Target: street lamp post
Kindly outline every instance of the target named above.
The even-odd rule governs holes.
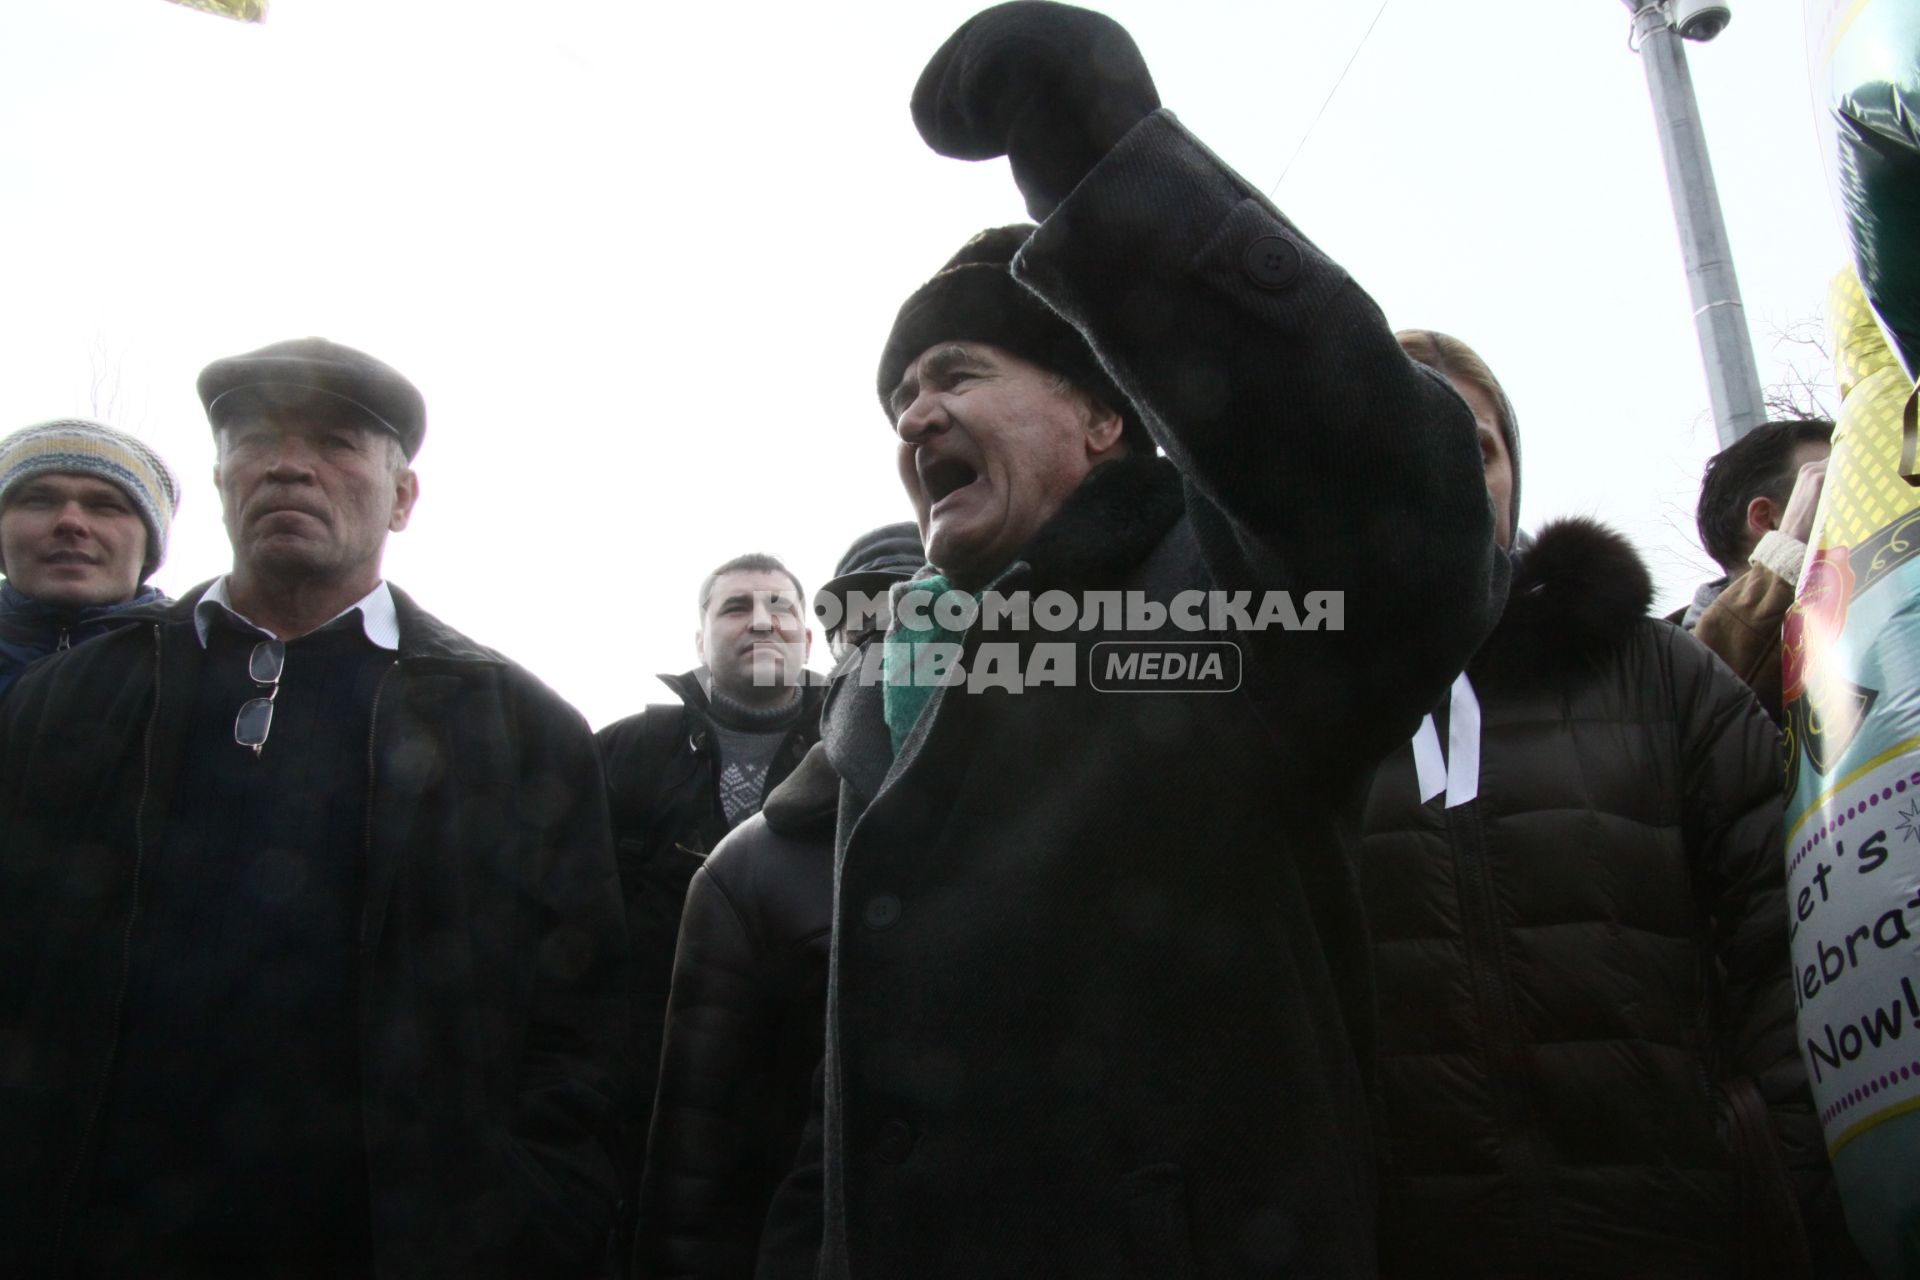
[[[1695,0],[1624,0],[1633,14],[1633,28],[1648,78],[1679,233],[1718,436],[1723,448],[1765,421],[1767,414],[1682,39],[1710,40],[1727,22],[1726,6]]]

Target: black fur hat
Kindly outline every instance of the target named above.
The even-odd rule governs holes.
[[[1011,275],[1010,262],[1035,228],[1023,222],[979,232],[901,306],[886,342],[876,378],[879,400],[891,419],[889,400],[909,365],[931,346],[942,341],[976,341],[999,347],[1067,379],[1123,417],[1126,441],[1137,451],[1152,452],[1151,441],[1133,408],[1109,378],[1083,336]]]

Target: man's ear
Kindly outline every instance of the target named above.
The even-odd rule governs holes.
[[[390,519],[389,529],[394,533],[406,529],[413,508],[419,497],[420,487],[418,475],[409,467],[395,477],[395,500]]]
[[[1098,400],[1088,397],[1089,421],[1087,427],[1087,445],[1089,456],[1098,461],[1113,455],[1123,438],[1125,425],[1121,415]]]
[[[1778,505],[1769,497],[1762,495],[1750,499],[1746,509],[1746,525],[1750,542],[1756,543],[1768,532],[1778,528],[1781,511]]]
[[[694,639],[696,654],[699,660],[699,665],[706,666],[707,662],[704,645],[704,628],[697,628]]]

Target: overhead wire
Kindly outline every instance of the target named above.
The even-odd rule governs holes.
[[[1268,189],[1267,193],[1270,197],[1276,192],[1305,148],[1355,63],[1374,33],[1391,0],[1383,0],[1366,31],[1323,101],[1318,111],[1289,158],[1279,177]]]

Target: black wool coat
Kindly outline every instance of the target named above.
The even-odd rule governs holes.
[[[1417,1278],[1639,1277],[1704,1280],[1738,1274],[1739,1249],[1763,1234],[1742,1214],[1724,1090],[1743,1077],[1756,1087],[1809,1226],[1837,1228],[1823,1145],[1797,1050],[1784,891],[1779,736],[1747,688],[1699,642],[1671,625],[1645,617],[1652,587],[1641,561],[1619,536],[1586,521],[1549,525],[1517,562],[1505,616],[1467,670],[1482,712],[1478,798],[1451,809],[1421,801],[1410,747],[1382,766],[1371,792],[1359,862],[1379,981],[1383,1276]],[[1816,1276],[1840,1275],[1840,1258],[1816,1248]],[[1751,1216],[1778,1215],[1779,1209],[1748,1197]]]
[[[1164,607],[1181,591],[1344,592],[1344,629],[1191,634],[1176,630],[968,631],[962,657],[974,661],[984,640],[1071,644],[1073,685],[938,690],[895,758],[882,717],[882,689],[844,671],[829,692],[822,740],[842,781],[825,1083],[823,1273],[831,1277],[1361,1277],[1373,1274],[1373,1188],[1364,1073],[1371,1042],[1371,987],[1356,885],[1346,856],[1366,777],[1445,687],[1488,629],[1500,585],[1473,419],[1448,384],[1407,360],[1373,301],[1246,183],[1161,111],[1135,127],[1036,232],[1015,263],[1015,275],[1084,332],[1167,456],[1099,466],[994,586],[1003,593],[1134,591]],[[1096,643],[1158,639],[1230,642],[1244,657],[1245,678],[1234,691],[1103,693],[1090,682]]]
[[[588,729],[579,715],[524,670],[445,626],[395,588],[400,646],[378,689],[366,758],[336,766],[371,770],[365,846],[342,854],[359,858],[364,896],[358,930],[361,1074],[374,1275],[391,1280],[590,1276],[605,1260],[614,1213],[618,1094],[625,1071],[625,938],[603,794]],[[52,1275],[97,1145],[93,1126],[112,1072],[139,1068],[115,1059],[129,934],[139,925],[141,859],[164,838],[193,694],[195,592],[174,606],[142,612],[117,631],[33,667],[0,705],[0,1134],[0,1275]],[[327,788],[334,764],[316,761],[312,785]]]
[[[755,814],[731,833],[692,878],[681,927],[639,1208],[634,1274],[644,1280],[752,1280],[773,1192],[792,1167],[809,1114],[815,1069],[822,1053],[832,898],[833,838],[839,783],[818,745]]]

